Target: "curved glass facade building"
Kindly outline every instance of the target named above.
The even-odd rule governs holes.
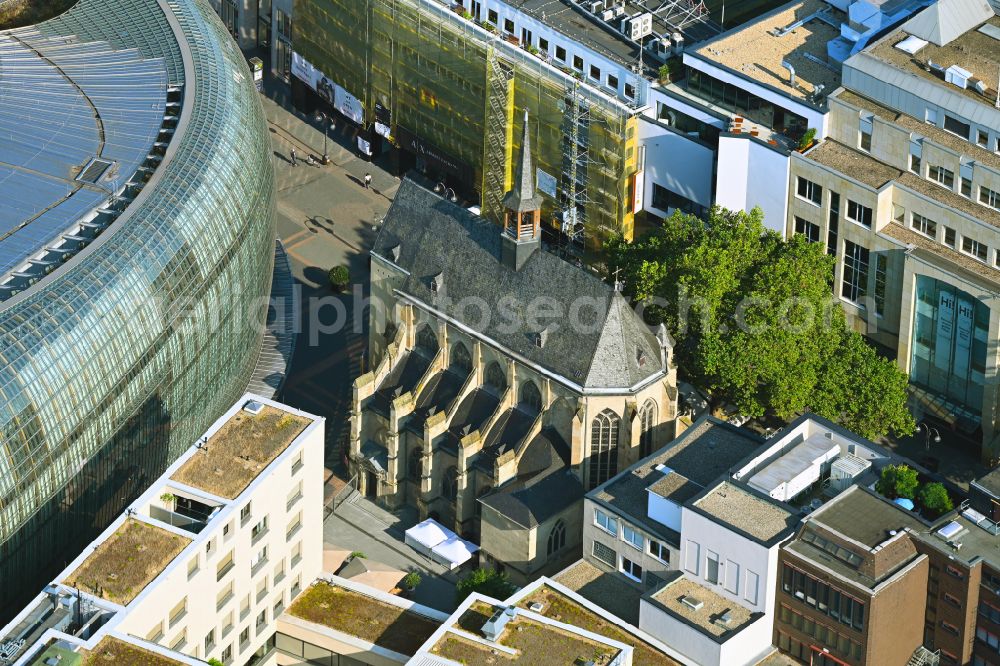
[[[64,15],[33,27],[0,33],[0,438],[0,619],[63,565],[244,392],[257,360],[274,259],[274,183],[267,123],[245,59],[205,0],[82,0]]]

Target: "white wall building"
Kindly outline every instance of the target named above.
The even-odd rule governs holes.
[[[222,417],[83,552],[51,584],[0,633],[0,646],[16,646],[15,665],[31,663],[55,639],[69,652],[93,649],[100,644],[102,650],[142,649],[183,664],[214,658],[226,663],[244,663],[261,651],[274,632],[273,622],[301,589],[314,580],[322,568],[322,534],[324,419],[248,394]]]

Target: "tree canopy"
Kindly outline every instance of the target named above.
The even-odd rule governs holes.
[[[903,498],[914,499],[919,483],[918,474],[916,470],[904,464],[888,465],[883,468],[879,479],[876,483],[876,492],[890,499]]]
[[[460,603],[474,591],[501,600],[505,599],[517,589],[509,580],[507,574],[491,568],[478,568],[459,580],[456,586],[456,603]]]
[[[682,371],[692,382],[708,390],[716,402],[730,402],[746,415],[761,416],[769,411],[786,420],[808,410],[835,421],[865,437],[874,438],[887,434],[908,435],[915,425],[906,407],[907,378],[892,361],[881,357],[861,336],[848,328],[844,313],[833,295],[834,260],[820,243],[812,243],[799,234],[787,240],[765,227],[759,207],[748,213],[715,207],[706,220],[677,212],[660,226],[631,245],[618,237],[607,244],[609,270],[624,280],[627,293],[642,309],[648,324],[665,322],[677,341],[675,356]]]

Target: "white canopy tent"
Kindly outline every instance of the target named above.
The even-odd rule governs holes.
[[[434,520],[430,518],[405,531],[404,539],[405,543],[424,555],[453,569],[468,561],[478,549],[476,545],[464,540],[455,533]]]

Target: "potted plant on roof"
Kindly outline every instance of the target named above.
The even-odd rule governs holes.
[[[802,153],[809,149],[815,142],[815,138],[817,131],[815,128],[808,128],[803,134],[799,141],[797,148],[798,152]]]
[[[332,268],[329,273],[329,281],[334,291],[341,292],[346,288],[350,281],[349,269],[343,265],[339,265]]]
[[[411,594],[421,582],[422,580],[421,576],[415,571],[411,571],[402,578],[401,585],[406,595]]]

